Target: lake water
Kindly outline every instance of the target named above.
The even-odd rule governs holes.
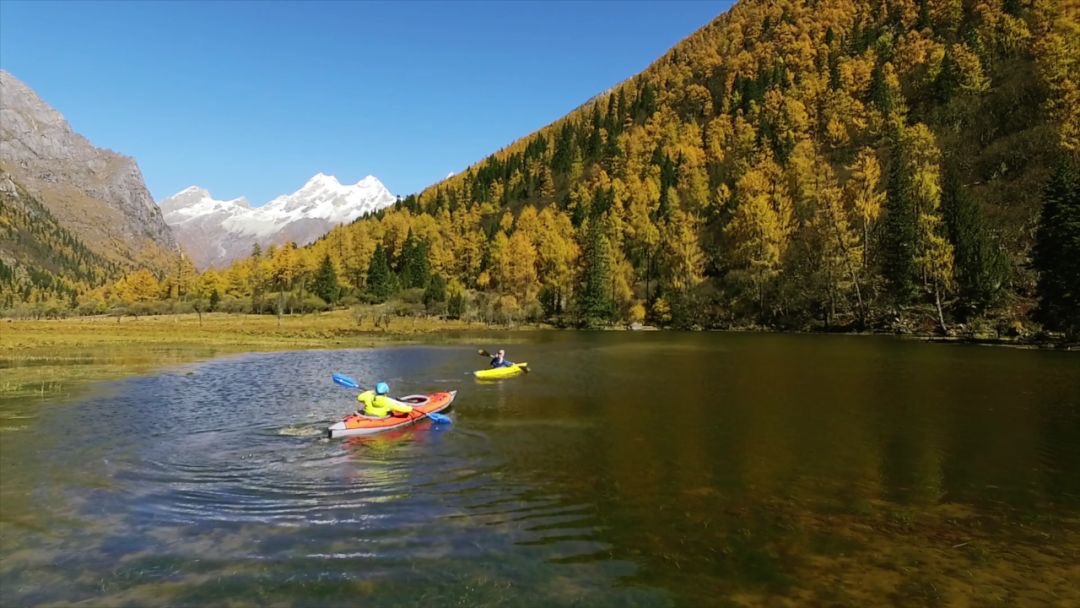
[[[933,606],[1077,606],[1080,597],[1080,354],[921,343],[884,337],[710,333],[550,332],[493,335],[488,344],[241,355],[96,385],[75,401],[4,405],[34,414],[0,435],[0,605],[167,606]],[[354,407],[356,394],[329,381],[336,370],[368,384],[385,379],[395,394],[458,389],[450,426],[433,427],[428,421],[390,435],[329,441],[324,428]],[[504,346],[510,359],[530,362],[532,374],[481,384],[468,373],[487,364],[474,349]]]

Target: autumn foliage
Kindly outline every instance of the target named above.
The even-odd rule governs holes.
[[[264,310],[290,293],[301,307],[318,274],[326,285],[331,266],[340,298],[380,301],[439,283],[438,314],[462,315],[471,310],[508,319],[531,319],[590,325],[641,321],[687,328],[758,324],[776,327],[941,327],[993,315],[1025,319],[1034,305],[1038,271],[1029,264],[1042,200],[1053,167],[1074,162],[1080,151],[1080,47],[1075,2],[1047,0],[745,0],[679,44],[642,73],[588,102],[562,119],[381,213],[337,228],[308,248],[283,247],[251,256],[227,269],[193,276],[180,290]],[[105,290],[129,302],[153,290],[146,277],[129,277]]]

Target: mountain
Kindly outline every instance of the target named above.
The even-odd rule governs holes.
[[[868,327],[928,331],[962,322],[980,332],[1025,332],[1036,297],[1036,270],[1029,262],[1048,177],[1059,163],[1075,163],[1080,145],[1080,24],[1065,3],[1019,0],[999,2],[936,2],[932,0],[744,0],[667,52],[645,71],[597,96],[566,116],[380,214],[332,232],[307,250],[308,259],[328,257],[344,274],[343,286],[364,298],[376,293],[367,275],[375,273],[380,299],[390,286],[423,287],[422,277],[475,294],[455,299],[454,312],[490,319],[542,318],[587,325],[637,321],[684,327],[765,326],[791,328]],[[298,267],[277,272],[297,285]],[[236,268],[237,277],[261,260],[247,260]],[[297,263],[284,256],[271,262],[277,267]]]
[[[349,222],[393,204],[397,199],[376,177],[368,176],[353,185],[341,185],[335,177],[318,173],[296,192],[278,197],[259,207],[253,207],[243,198],[225,201],[215,200],[204,188],[190,187],[160,202],[165,221],[173,230],[198,269],[219,267],[250,254],[255,244],[263,246],[291,241],[300,245],[309,244],[325,234],[336,225]]]
[[[124,269],[145,267],[162,272],[170,266],[169,260],[175,256],[176,242],[146,187],[137,164],[132,158],[96,147],[72,129],[62,115],[43,101],[28,87],[6,71],[0,71],[0,178],[6,198],[2,216],[11,244],[17,231],[25,244],[28,235],[9,214],[18,209],[35,217],[49,217],[50,230],[63,230],[62,242],[74,240],[90,254],[83,257],[84,262],[100,259],[113,269],[97,268],[89,270],[86,277],[96,279]],[[30,247],[6,247],[0,254],[8,256],[5,263],[19,279],[18,290],[44,286],[56,260],[65,256],[63,252],[48,251],[51,240],[45,239]]]
[[[637,322],[679,327],[748,327],[949,331],[961,323],[974,336],[1023,335],[1038,329],[1079,329],[1080,301],[1075,298],[1075,243],[1080,243],[1075,169],[1080,163],[1080,23],[1072,1],[1027,0],[743,0],[667,52],[646,70],[583,104],[564,117],[384,211],[333,230],[311,245],[248,258],[196,280],[199,293],[222,293],[231,310],[269,311],[265,293],[311,309],[309,286],[321,284],[328,303],[343,295],[361,301],[382,301],[404,288],[400,310],[423,308],[457,317],[507,321],[531,319],[586,325]]]
[[[19,302],[50,300],[55,309],[61,309],[74,302],[78,293],[120,276],[123,268],[92,251],[74,234],[59,223],[49,210],[4,172],[0,171],[0,269],[0,310],[13,310]]]

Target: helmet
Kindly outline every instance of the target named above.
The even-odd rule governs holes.
[[[375,388],[377,394],[382,395],[386,395],[389,391],[389,386],[384,382],[379,382]]]

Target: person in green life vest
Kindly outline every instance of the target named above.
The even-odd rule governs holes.
[[[374,389],[365,391],[358,395],[357,400],[363,405],[357,411],[366,416],[383,418],[391,414],[398,415],[406,415],[412,411],[412,406],[399,402],[388,397],[389,387],[385,382],[379,382]]]

